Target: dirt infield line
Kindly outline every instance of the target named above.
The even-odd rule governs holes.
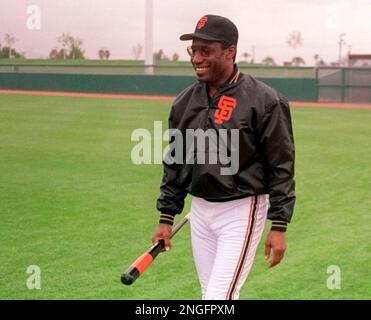
[[[75,97],[84,97],[104,99],[126,99],[141,100],[164,101],[174,101],[175,96],[142,95],[136,94],[117,94],[95,93],[68,92],[46,91],[37,91],[15,90],[4,90],[0,89],[0,94],[7,94],[30,95],[52,96]],[[328,108],[351,109],[364,109],[371,110],[371,104],[351,103],[336,103],[314,102],[290,101],[290,105],[294,107],[319,107]]]
[[[82,97],[110,99],[123,99],[144,100],[167,101],[173,101],[175,97],[173,96],[166,96],[146,95],[124,94],[116,94],[94,93],[70,92],[46,91],[38,91],[16,90],[5,90],[1,89],[0,94],[8,94],[31,95],[52,96],[75,97]]]

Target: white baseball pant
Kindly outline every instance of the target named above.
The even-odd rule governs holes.
[[[202,299],[209,300],[231,300],[239,298],[239,291],[246,280],[252,266],[256,251],[264,229],[269,204],[268,195],[260,195],[224,202],[210,202],[201,198],[193,197],[190,212],[191,234],[193,255],[201,287]]]

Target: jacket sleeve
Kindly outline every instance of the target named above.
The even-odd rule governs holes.
[[[161,211],[160,219],[160,223],[166,223],[172,225],[174,220],[174,216],[182,212],[184,205],[184,200],[187,195],[188,191],[178,183],[177,174],[177,164],[175,163],[170,164],[163,160],[163,167],[164,169],[162,181],[160,187],[160,195],[157,201],[157,210]],[[169,128],[173,130],[173,108],[169,118]],[[169,153],[166,157],[168,159],[169,157]],[[173,154],[173,159],[175,159]]]
[[[270,201],[270,207],[268,211],[268,219],[272,220],[272,225],[271,230],[286,231],[287,225],[290,221],[292,216],[296,197],[295,196],[294,166],[295,154],[293,134],[291,116],[288,101],[281,96],[278,101],[265,108],[265,112],[260,129],[260,145],[262,152],[265,168],[266,182],[268,189]]]

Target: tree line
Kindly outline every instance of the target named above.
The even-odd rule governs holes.
[[[1,39],[0,42],[0,58],[9,58],[7,59],[14,58],[24,58],[24,54],[18,52],[13,46],[18,40],[17,38],[12,35],[7,33],[8,34],[5,34],[1,42]]]
[[[85,52],[82,46],[84,41],[80,38],[67,33],[63,33],[56,39],[60,47],[55,47],[50,51],[49,56],[50,59],[85,59]],[[303,38],[301,32],[294,31],[289,34],[286,40],[287,46],[293,49],[294,53],[293,57],[289,60],[284,62],[284,66],[298,66],[305,65],[305,60],[296,54],[296,49],[303,45]],[[14,48],[14,44],[19,40],[12,35],[7,33],[0,42],[0,58],[25,58],[24,54],[19,52]],[[154,61],[178,61],[180,57],[178,53],[174,53],[169,58],[161,48],[153,54]],[[254,53],[244,52],[240,55],[243,59],[239,61],[239,63],[246,64],[256,64],[255,60]],[[143,51],[143,47],[140,43],[132,47],[132,54],[136,60],[139,60]],[[110,58],[111,52],[107,49],[102,47],[97,53],[100,60],[107,60]],[[261,60],[262,64],[274,66],[277,64],[273,56],[270,55]],[[316,66],[323,66],[327,65],[317,52],[313,57]]]

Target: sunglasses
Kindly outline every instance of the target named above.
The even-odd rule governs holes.
[[[187,51],[190,57],[194,57],[198,51],[202,57],[208,57],[215,52],[215,49],[213,49],[207,46],[188,46],[187,49]]]

